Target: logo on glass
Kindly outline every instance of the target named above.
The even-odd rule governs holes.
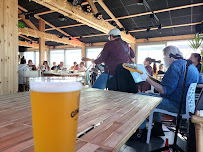
[[[79,109],[77,109],[71,112],[71,116],[72,118],[76,116],[79,112]]]

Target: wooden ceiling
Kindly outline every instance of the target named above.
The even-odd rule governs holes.
[[[137,0],[99,0],[95,1],[91,0],[82,3],[82,6],[89,4],[93,11],[90,13],[85,12],[80,6],[74,6],[65,0],[19,0],[19,21],[24,22],[27,28],[23,29],[19,29],[19,41],[28,41],[29,44],[32,40],[33,47],[36,47],[35,42],[37,42],[39,35],[45,37],[47,46],[68,45],[83,47],[85,44],[100,42],[107,42],[107,32],[112,29],[117,25],[117,27],[125,29],[122,33],[122,38],[129,43],[141,42],[145,39],[167,37],[169,36],[190,35],[195,33],[195,25],[201,23],[203,19],[203,4],[202,0],[151,0],[147,0],[152,10],[157,16],[162,25],[162,29],[158,29],[158,25],[151,20],[149,16],[152,12],[147,11],[143,5],[137,5]],[[39,20],[43,20],[46,25],[45,33],[38,30]],[[103,15],[103,19],[99,20],[93,16],[98,12]],[[25,18],[26,13],[34,13],[34,17],[31,17],[29,20]],[[61,21],[58,19],[60,15],[66,16],[66,21]],[[19,42],[19,45],[26,44]]]

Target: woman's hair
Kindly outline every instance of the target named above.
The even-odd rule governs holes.
[[[42,62],[45,63],[48,65],[48,62],[46,61]]]
[[[201,55],[198,53],[192,53],[192,55],[196,58],[198,58],[198,62],[201,62]]]
[[[26,58],[25,60],[24,55],[21,59],[20,64],[26,64]]]
[[[84,65],[84,62],[80,62],[80,64]]]
[[[149,57],[148,56],[145,60],[149,62],[150,65],[152,63],[152,59]]]
[[[159,69],[160,71],[163,66],[163,64],[161,64],[159,65]]]

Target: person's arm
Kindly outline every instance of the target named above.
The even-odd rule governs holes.
[[[169,68],[164,76],[164,78],[162,80],[161,84],[159,84],[150,79],[145,73],[141,75],[141,78],[146,81],[151,85],[159,92],[162,94],[166,95],[170,95],[173,91],[174,92],[177,87],[177,86],[179,79],[179,75],[181,75],[180,70],[180,65],[174,64],[172,64]]]
[[[146,80],[149,84],[153,86],[159,93],[164,94],[165,93],[163,89],[162,85],[159,84],[155,82],[148,77]]]
[[[109,49],[111,44],[107,42],[104,47],[102,51],[101,52],[100,56],[95,60],[92,59],[92,62],[96,64],[99,64],[103,62],[107,59],[109,55],[110,49]]]

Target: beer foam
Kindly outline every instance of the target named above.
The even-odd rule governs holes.
[[[30,90],[38,92],[50,92],[54,93],[63,92],[68,92],[77,91],[81,89],[81,84],[82,83],[74,81],[77,79],[69,78],[65,78],[47,77],[42,77],[38,78],[30,78]]]

